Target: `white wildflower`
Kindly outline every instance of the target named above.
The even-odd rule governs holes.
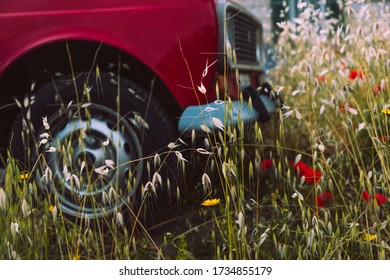
[[[94,170],[97,174],[102,175],[103,175],[103,176],[108,174],[109,170],[106,165],[102,165],[104,166],[99,167]]]
[[[108,146],[110,142],[109,139],[107,139],[101,144],[104,146]]]
[[[124,225],[124,220],[122,215],[119,211],[116,216],[116,220],[117,224],[121,226],[122,228]]]
[[[154,166],[156,167],[160,166],[161,162],[161,159],[159,154],[157,152],[154,157]]]
[[[298,89],[294,91],[290,94],[293,96],[297,96],[296,95],[302,92],[302,90],[300,89]]]
[[[300,160],[301,162],[302,156],[302,154],[298,154],[295,158],[294,163],[295,166]]]
[[[144,188],[144,193],[143,191],[144,196],[145,194],[147,195],[153,193],[155,196],[156,194],[156,189],[154,184],[152,183],[154,182],[149,182],[151,181],[147,182]]]
[[[287,118],[291,116],[294,112],[294,110],[289,110],[291,111],[287,111],[287,112],[283,114],[283,118]]]
[[[92,103],[86,103],[81,105],[82,108],[86,108],[90,106]]]
[[[372,47],[369,47],[369,48],[366,55],[369,57],[375,57],[377,54],[376,50]]]
[[[302,9],[306,7],[307,5],[307,3],[305,2],[298,2],[297,4],[297,8],[300,9]]]
[[[294,109],[295,115],[298,120],[301,120],[302,118],[302,117],[300,113],[297,109]]]
[[[109,200],[110,202],[117,198],[115,189],[112,187],[110,187],[108,195],[109,196]]]
[[[212,112],[220,109],[218,108],[209,106],[205,108],[204,111],[207,112]]]
[[[107,203],[110,203],[109,197],[106,191],[103,191],[102,194],[102,201],[105,206]]]
[[[196,151],[201,154],[207,155],[211,155],[212,153],[203,148],[197,148]]]
[[[42,139],[46,138],[47,139],[50,137],[49,133],[46,132],[41,134],[38,136]]]
[[[211,133],[212,131],[205,125],[201,125],[201,129],[205,132],[207,133]]]
[[[184,139],[179,138],[177,139],[182,145],[187,146],[189,145],[183,140]]]
[[[359,112],[355,109],[349,106],[346,106],[346,110],[353,115],[357,115],[358,113]]]
[[[73,102],[73,100],[72,100],[68,103],[67,108],[68,110],[71,106]]]
[[[238,219],[234,221],[238,224],[239,228],[238,232],[237,233],[237,238],[239,239],[246,234],[247,230],[247,228],[244,223],[244,215],[241,210],[238,215]]]
[[[74,174],[71,176],[72,183],[74,181],[77,187],[80,188],[80,181],[78,177]]]
[[[223,131],[224,130],[224,126],[221,120],[217,118],[213,117],[212,120],[213,124],[219,129]]]
[[[27,108],[29,106],[30,102],[29,101],[29,97],[26,95],[23,102],[24,107]]]
[[[324,76],[327,72],[328,74],[329,69],[325,69],[321,71],[321,72],[317,75],[321,77]]]
[[[204,139],[204,145],[206,148],[210,148],[210,144],[208,139],[207,138],[206,136]]]
[[[320,110],[320,115],[322,115],[325,111],[325,105],[321,105]]]
[[[18,223],[14,223],[12,222],[10,227],[11,233],[11,234],[14,238],[16,235],[17,234],[19,234],[19,225]]]
[[[172,142],[170,143],[169,143],[167,147],[170,149],[174,149],[179,146],[179,145]]]
[[[115,164],[114,161],[107,159],[109,160],[105,160],[105,162],[106,166],[111,167],[109,168],[113,169]]]
[[[144,127],[144,128],[149,129],[149,125],[140,115],[136,114],[135,113],[134,118],[135,123],[137,126],[140,125]]]
[[[183,161],[188,162],[188,159],[187,161],[179,151],[175,151],[175,153],[177,157],[180,161]]]
[[[31,108],[28,108],[26,115],[26,119],[29,120],[31,120]]]
[[[46,151],[46,152],[53,153],[57,151],[58,150],[54,147],[53,146],[49,147]]]
[[[280,93],[284,88],[285,87],[281,86],[280,87],[276,89],[276,95],[279,95]]]
[[[28,209],[29,211],[29,207],[26,200],[24,198],[22,202],[21,209],[24,217],[25,219],[28,215],[29,213]]]
[[[235,221],[236,225],[237,223],[240,229],[244,224],[244,216],[242,211],[240,211],[238,215],[238,219]]]
[[[268,236],[268,232],[270,231],[270,228],[268,228],[263,232],[265,233],[262,233],[260,237],[259,246],[265,241]]]
[[[207,91],[205,87],[201,81],[201,85],[199,87],[198,85],[198,89],[202,94],[206,94]]]
[[[285,21],[281,21],[283,22],[278,22],[276,23],[279,28],[282,29],[286,29],[284,28],[288,27],[288,23]]]
[[[209,177],[205,172],[202,176],[202,184],[204,193],[206,194],[210,192],[212,187],[210,178]]]
[[[65,178],[65,181],[68,182],[71,178],[72,175],[71,174],[68,170],[67,165],[64,165],[63,168],[63,174]]]
[[[80,169],[80,175],[82,173],[84,169],[86,164],[85,161],[82,161]]]
[[[191,143],[194,145],[196,138],[196,133],[194,129],[192,129],[191,136]]]
[[[52,180],[52,172],[50,168],[48,166],[45,170],[43,177],[43,180],[44,178],[46,183],[47,183]]]
[[[18,99],[16,98],[14,98],[15,104],[18,106],[16,107],[22,108],[22,106]]]
[[[159,173],[155,172],[152,178],[152,181],[153,185],[156,185],[157,182],[161,187],[162,183],[162,177]]]
[[[297,197],[297,193],[295,191],[291,196],[292,198],[296,198]]]
[[[358,132],[359,131],[365,128],[365,123],[363,122],[364,123],[360,123],[358,128]]]
[[[343,44],[341,48],[340,47],[340,52],[342,55],[345,51],[346,44]]]
[[[218,105],[222,105],[226,102],[224,100],[220,100],[218,99],[214,101],[214,104]]]
[[[303,198],[302,194],[297,191],[295,191],[292,196],[292,198],[294,198],[298,197],[299,200],[302,201],[305,199]]]
[[[39,141],[39,147],[42,145],[44,145],[50,140],[46,138],[42,138],[44,139],[41,139],[41,141]]]
[[[46,130],[49,130],[50,128],[50,124],[49,126],[48,121],[47,117],[48,116],[42,118],[43,127],[44,126]]]
[[[5,210],[6,208],[6,195],[3,189],[4,188],[0,188],[0,209],[1,209]]]
[[[52,214],[53,221],[55,224],[57,216],[58,212],[58,210],[56,206],[54,206],[51,212]]]

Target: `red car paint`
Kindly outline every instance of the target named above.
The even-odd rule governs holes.
[[[42,0],[27,1],[21,0],[3,0],[0,7],[0,108],[7,107],[16,95],[23,96],[27,91],[18,93],[12,92],[13,84],[17,84],[25,78],[28,83],[36,80],[34,72],[45,71],[48,63],[58,55],[45,57],[42,69],[35,69],[35,63],[23,62],[33,51],[58,42],[80,41],[101,43],[121,51],[138,61],[155,75],[167,89],[177,107],[183,110],[189,106],[201,104],[215,100],[215,83],[218,82],[233,89],[233,93],[237,94],[236,76],[230,74],[226,75],[221,52],[227,51],[224,42],[224,21],[218,11],[229,5],[234,8],[234,13],[245,14],[251,21],[256,22],[246,11],[232,3],[219,0],[130,0],[98,0],[90,1],[70,0],[64,1]],[[243,67],[241,73],[246,73],[249,81],[255,86],[260,86],[261,64],[248,67]],[[207,76],[201,77],[206,65],[217,60],[219,61],[209,68]],[[27,78],[19,68],[21,63],[23,70],[28,69],[33,73]],[[198,89],[202,82],[207,91],[205,95],[200,93]],[[22,74],[11,79],[9,72]],[[228,81],[222,79],[229,76]],[[7,87],[1,86],[7,83]]]
[[[217,41],[217,25],[213,1],[205,0],[188,0],[184,1],[170,0],[152,0],[148,1],[138,0],[127,1],[119,0],[109,1],[105,0],[83,1],[76,0],[60,1],[42,0],[38,1],[4,0],[0,7],[0,74],[4,72],[13,62],[31,50],[55,41],[76,39],[102,42],[122,50],[141,61],[156,73],[169,89],[179,105],[183,108],[196,103],[197,99],[193,92],[183,88],[192,87],[189,74],[193,75],[194,82],[199,81],[207,59],[212,62],[216,59]],[[209,75],[204,81],[205,86],[210,87],[213,76]],[[189,69],[187,69],[183,56],[188,59]]]

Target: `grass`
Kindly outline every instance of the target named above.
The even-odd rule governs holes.
[[[8,161],[5,180],[0,187],[0,259],[7,259],[367,259],[386,259],[390,258],[389,203],[387,199],[390,189],[388,108],[389,100],[390,43],[388,39],[389,11],[383,8],[379,17],[368,6],[355,12],[348,2],[344,8],[344,21],[328,20],[310,6],[300,6],[302,13],[295,22],[279,23],[281,30],[277,47],[278,65],[268,74],[277,92],[284,96],[284,107],[266,124],[256,123],[249,127],[223,127],[205,137],[203,145],[171,145],[171,152],[177,156],[179,169],[184,171],[178,188],[177,203],[170,216],[152,226],[143,225],[141,221],[126,223],[120,211],[99,220],[80,218],[71,219],[60,211],[55,197],[45,197],[39,192],[34,171],[24,170],[10,157]]]

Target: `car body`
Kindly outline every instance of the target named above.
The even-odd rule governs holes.
[[[212,127],[214,118],[225,119],[224,101],[233,100],[233,115],[228,120],[236,123],[239,113],[243,121],[252,121],[258,118],[259,112],[250,110],[247,102],[238,102],[240,90],[248,86],[255,89],[263,84],[263,48],[261,23],[246,10],[232,2],[217,0],[131,0],[58,1],[46,0],[25,1],[19,0],[3,0],[0,9],[0,114],[3,120],[0,125],[3,156],[8,147],[15,152],[23,148],[20,142],[14,148],[10,143],[19,137],[12,134],[16,127],[21,132],[26,129],[21,120],[29,119],[29,108],[35,98],[51,98],[49,90],[42,90],[60,77],[68,75],[75,80],[76,73],[105,72],[107,82],[110,74],[118,80],[122,77],[133,82],[152,96],[161,107],[156,112],[164,111],[175,128],[177,134],[188,135],[193,130],[202,133],[201,124]],[[40,107],[35,111],[45,117],[45,100],[39,100]],[[114,115],[98,106],[92,109],[102,114]],[[264,95],[261,100],[273,108],[272,103]],[[56,132],[60,135],[70,130],[63,127]],[[100,129],[97,124],[95,133]],[[76,125],[85,125],[80,121]],[[35,124],[37,132],[39,127]]]

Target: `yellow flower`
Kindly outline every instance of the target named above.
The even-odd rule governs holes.
[[[53,212],[54,208],[54,205],[50,205],[48,209],[50,211],[48,212]]]
[[[27,180],[29,177],[29,173],[22,173],[21,175],[20,173],[19,181]]]
[[[70,259],[73,260],[80,260],[81,256],[77,253]]]
[[[376,239],[376,235],[375,234],[371,234],[367,233],[365,235],[365,240],[368,241],[372,241]]]
[[[208,199],[204,201],[203,201],[201,205],[203,206],[210,207],[217,205],[220,203],[220,199],[219,198],[215,198],[213,199]]]
[[[382,109],[381,112],[387,115],[390,115],[390,109]]]

